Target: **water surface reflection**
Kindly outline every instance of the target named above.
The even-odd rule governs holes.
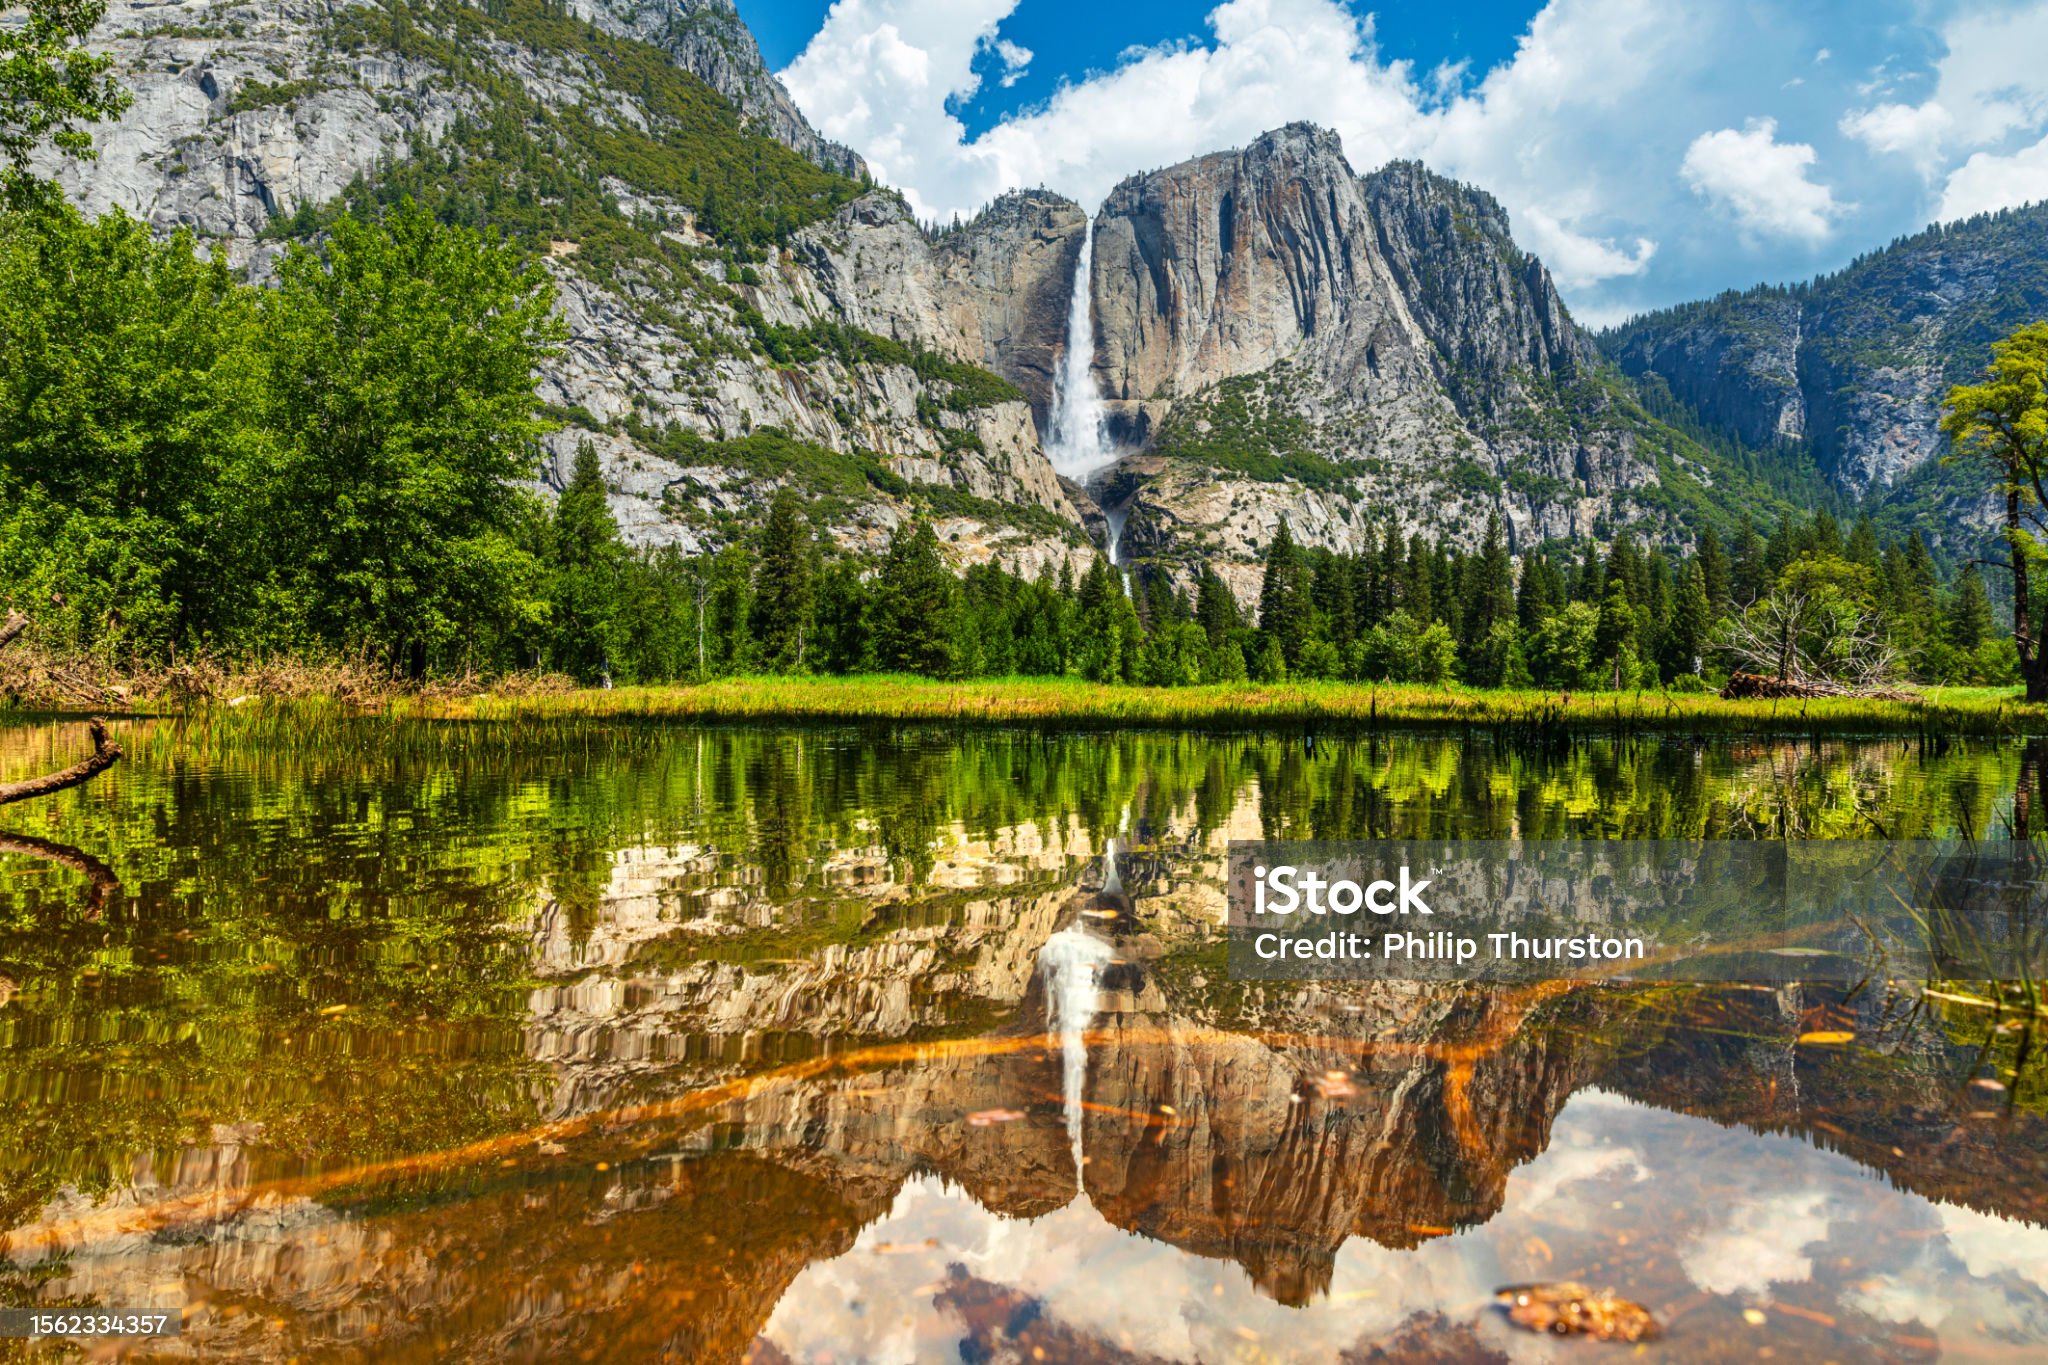
[[[1526,1359],[1621,1350],[1515,1334],[1485,1306],[1498,1283],[1573,1278],[1616,1287],[1667,1321],[1660,1359],[2037,1357],[2048,1340],[2048,1190],[2038,1053],[2015,1020],[1898,988],[1731,990],[1231,983],[1220,946],[1224,848],[1239,837],[1906,837],[2000,830],[2035,759],[2025,746],[1596,741],[1530,753],[1475,735],[1322,742],[1312,758],[1282,738],[336,726],[314,737],[143,724],[121,736],[133,760],[97,786],[19,816],[9,833],[90,853],[92,868],[0,842],[0,1295],[15,1301],[187,1304],[181,1352],[211,1359]],[[62,728],[0,731],[0,778],[45,764]]]

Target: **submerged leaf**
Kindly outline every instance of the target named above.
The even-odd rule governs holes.
[[[1814,1031],[1800,1034],[1796,1042],[1800,1045],[1838,1045],[1853,1041],[1856,1035],[1848,1031]]]
[[[1659,1337],[1661,1329],[1647,1308],[1606,1291],[1594,1292],[1576,1281],[1510,1286],[1496,1291],[1496,1300],[1512,1324],[1529,1331],[1561,1335],[1584,1335],[1603,1341],[1639,1342]]]

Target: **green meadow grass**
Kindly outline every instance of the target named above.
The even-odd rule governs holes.
[[[1727,701],[1716,696],[1662,692],[1570,693],[1316,682],[1153,689],[1036,677],[948,682],[900,675],[846,678],[735,678],[698,685],[395,702],[393,714],[468,719],[654,718],[727,722],[860,721],[1206,728],[1254,728],[1311,724],[1337,729],[1451,726],[1524,727],[1542,730],[1662,730],[1705,733],[1812,733],[2048,734],[2048,707],[2024,705],[2015,689],[1935,687],[1916,700],[1837,699],[1793,701]]]
[[[946,682],[911,676],[751,677],[688,685],[550,691],[402,694],[348,700],[319,694],[140,703],[130,714],[206,718],[239,734],[302,738],[332,723],[356,724],[368,718],[507,722],[546,727],[596,721],[796,722],[986,724],[1049,728],[1141,727],[1209,730],[1317,726],[1337,731],[1445,727],[1483,727],[1533,735],[1596,731],[1809,735],[2048,735],[2048,706],[2026,705],[2015,688],[1927,688],[1915,700],[1843,699],[1732,702],[1711,694],[1571,692],[1317,682],[1160,688],[1099,684],[1070,679],[1016,678]]]

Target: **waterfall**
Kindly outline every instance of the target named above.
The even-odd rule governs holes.
[[[1122,534],[1129,517],[1129,504],[1104,509],[1106,528],[1106,553],[1112,567],[1116,568],[1126,597],[1130,598],[1132,594],[1130,575],[1124,565],[1121,547]]]
[[[1056,472],[1082,485],[1116,459],[1105,436],[1103,405],[1092,370],[1096,344],[1092,305],[1093,221],[1086,226],[1077,264],[1067,324],[1066,345],[1053,396],[1051,437],[1048,453]]]

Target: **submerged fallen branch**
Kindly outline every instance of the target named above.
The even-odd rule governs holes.
[[[0,832],[0,853],[24,855],[54,862],[82,873],[89,879],[90,886],[84,908],[85,918],[98,919],[109,896],[121,887],[118,877],[110,866],[93,855],[69,845],[25,835]],[[5,978],[0,978],[0,1006],[6,1003]]]
[[[105,721],[95,716],[88,724],[94,747],[91,755],[67,769],[14,783],[0,784],[0,805],[46,796],[85,783],[113,766],[122,758],[122,748],[108,739]]]
[[[1917,701],[1915,694],[1898,689],[1878,687],[1854,688],[1826,681],[1788,679],[1738,671],[1732,674],[1719,695],[1725,700],[1792,700],[1838,698],[1901,701]]]

